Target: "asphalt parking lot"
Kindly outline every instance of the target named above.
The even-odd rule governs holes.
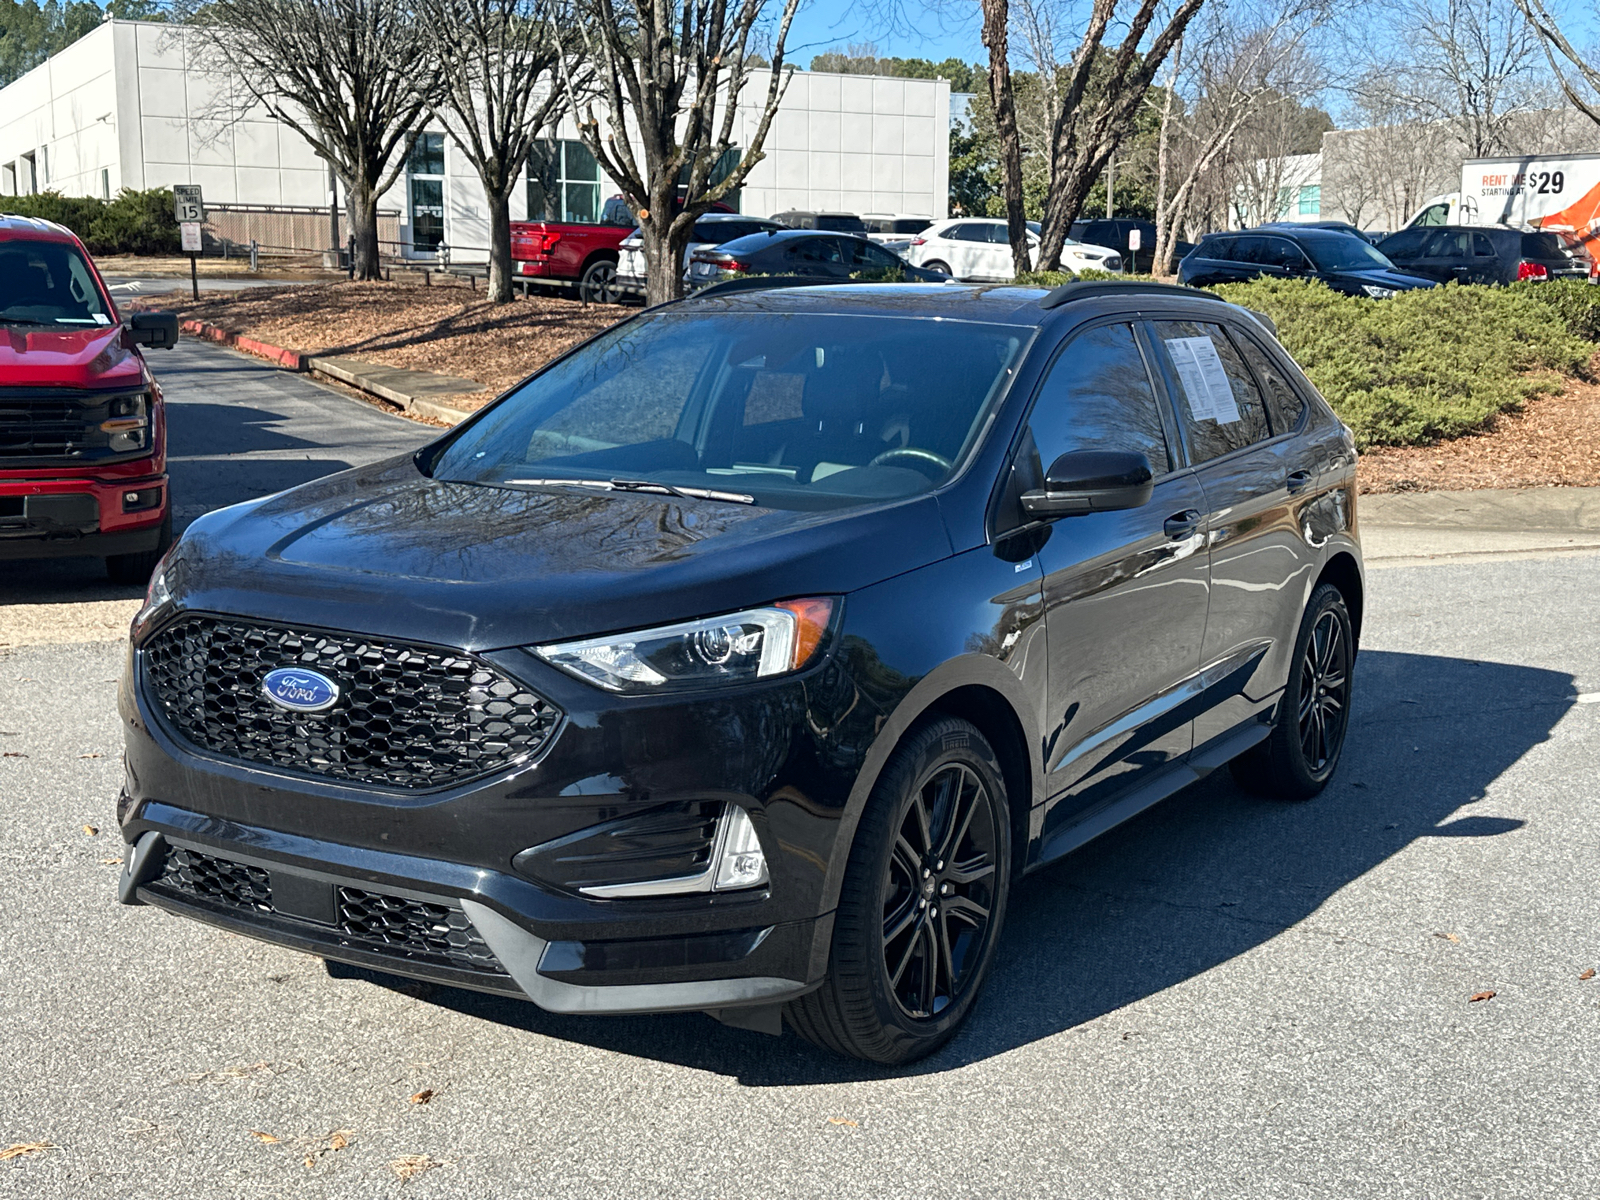
[[[971,1024],[938,1056],[899,1072],[833,1058],[801,1041],[732,1030],[701,1016],[565,1019],[513,1002],[356,972],[115,900],[120,734],[112,700],[125,649],[108,635],[74,642],[61,632],[64,599],[95,587],[90,569],[60,565],[1,585],[0,702],[0,1011],[8,1044],[0,1061],[0,1145],[49,1144],[0,1163],[0,1197],[1218,1197],[1545,1197],[1589,1195],[1600,1163],[1600,987],[1597,921],[1595,790],[1600,777],[1600,553],[1374,569],[1348,756],[1329,791],[1303,806],[1249,799],[1220,773],[1024,883],[1012,907],[996,973]],[[212,349],[185,346],[164,369],[178,414],[194,403],[195,424],[174,422],[174,476],[179,505],[222,503],[416,443],[428,433]]]

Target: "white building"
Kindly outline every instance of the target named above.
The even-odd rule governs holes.
[[[0,196],[46,191],[111,198],[120,190],[200,184],[216,229],[239,241],[239,230],[265,227],[311,251],[328,247],[328,170],[302,137],[259,107],[242,114],[226,110],[228,76],[200,69],[185,42],[205,35],[184,26],[111,20],[0,91]],[[755,167],[740,194],[740,211],[761,215],[790,210],[906,213],[937,218],[947,215],[950,89],[947,81],[795,72],[767,139],[764,160]],[[436,134],[422,138],[403,176],[380,203],[380,235],[409,257],[432,257],[441,238],[456,261],[485,257],[488,238],[483,192],[471,167],[447,138]],[[598,172],[568,117],[555,132],[549,209],[574,219],[593,219],[618,188]],[[768,77],[759,71],[750,81],[739,119],[745,138],[755,129]],[[530,189],[520,189],[512,201],[513,220],[527,217]]]

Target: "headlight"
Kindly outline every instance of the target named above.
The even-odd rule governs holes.
[[[1363,284],[1362,289],[1369,297],[1377,299],[1386,299],[1391,298],[1397,294],[1398,289],[1384,287],[1375,285]]]
[[[837,605],[830,597],[778,602],[772,606],[641,631],[536,647],[533,652],[545,661],[577,677],[613,692],[642,694],[767,678],[798,670],[813,660],[824,641]]]
[[[131,622],[130,639],[136,642],[143,628],[172,603],[173,595],[168,573],[172,560],[172,549],[160,561],[151,575],[144,603]]]

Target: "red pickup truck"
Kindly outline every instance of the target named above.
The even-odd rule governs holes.
[[[110,578],[119,583],[143,584],[172,541],[172,513],[166,468],[165,417],[161,392],[139,347],[172,347],[177,343],[177,318],[171,313],[138,313],[124,323],[81,241],[64,227],[38,219],[0,215],[0,562],[47,557],[88,556],[104,558]]]
[[[615,303],[626,293],[617,284],[618,247],[637,225],[619,196],[606,204],[602,223],[590,224],[529,221],[511,223],[512,254],[517,278],[546,284],[575,285],[581,298],[588,302]]]

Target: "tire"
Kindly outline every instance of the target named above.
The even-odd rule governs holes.
[[[954,274],[949,265],[941,260],[932,260],[921,265],[924,269],[942,273],[954,279]]]
[[[578,287],[580,299],[588,303],[601,303],[612,304],[619,303],[623,294],[617,283],[617,264],[613,259],[599,258],[589,263],[583,270]]]
[[[855,835],[836,913],[828,976],[820,989],[788,1004],[784,1012],[792,1028],[812,1042],[834,1052],[884,1064],[905,1064],[934,1052],[953,1036],[970,1012],[989,971],[1004,918],[1012,871],[1010,816],[1003,775],[994,751],[976,726],[947,716],[918,727],[895,749],[872,792]]]
[[[1238,784],[1256,794],[1289,800],[1307,800],[1321,792],[1337,769],[1348,731],[1355,649],[1351,619],[1342,593],[1330,583],[1317,587],[1307,606],[1294,647],[1291,673],[1269,737],[1229,764]]]
[[[104,560],[108,576],[113,583],[130,586],[145,586],[157,564],[171,546],[173,539],[171,506],[169,497],[169,507],[161,525],[158,543],[154,549],[145,552],[107,556]]]

